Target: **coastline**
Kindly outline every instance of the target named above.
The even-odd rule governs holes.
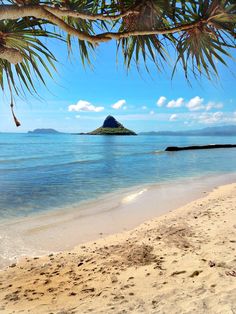
[[[152,184],[130,188],[119,192],[107,195],[94,201],[84,203],[76,207],[53,211],[43,214],[38,214],[28,217],[10,220],[0,224],[0,234],[1,238],[0,247],[0,269],[18,261],[25,256],[31,257],[47,255],[47,254],[71,250],[78,245],[114,234],[133,229],[146,221],[160,216],[178,208],[205,195],[218,186],[234,182],[236,182],[236,173],[205,177],[189,178],[156,184]]]
[[[233,313],[236,309],[236,304],[234,296],[236,291],[235,247],[236,241],[236,227],[235,223],[236,205],[236,183],[227,185],[216,188],[210,193],[201,198],[161,216],[145,222],[135,229],[106,237],[77,247],[73,250],[36,258],[26,258],[1,272],[0,299],[2,313],[18,313],[30,312],[35,314],[40,313],[168,313],[193,313],[226,314]]]

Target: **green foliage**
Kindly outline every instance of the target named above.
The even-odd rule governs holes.
[[[119,35],[115,37],[117,44],[117,50],[123,57],[125,66],[129,69],[133,63],[139,68],[140,64],[145,66],[148,72],[150,63],[154,63],[160,72],[170,62],[169,50],[172,56],[176,53],[176,59],[172,65],[174,74],[177,68],[182,67],[188,81],[192,72],[196,79],[200,75],[206,75],[209,79],[218,75],[217,68],[217,63],[227,64],[231,49],[235,48],[236,8],[235,0],[122,0],[113,0],[109,1],[101,0],[55,0],[51,1],[41,0],[8,0],[0,2],[0,8],[23,7],[29,8],[33,5],[53,9],[65,10],[69,12],[83,14],[83,17],[67,14],[57,17],[65,25],[81,34],[85,34],[98,41],[77,39],[81,59],[84,65],[91,64],[90,56],[95,52],[99,39],[107,36],[107,40],[111,39],[113,35]],[[51,78],[55,65],[56,59],[52,52],[48,49],[45,43],[46,38],[67,42],[68,52],[72,54],[73,42],[72,35],[64,30],[60,25],[45,18],[38,18],[30,16],[21,16],[7,20],[1,20],[0,14],[0,47],[8,47],[17,49],[23,57],[23,61],[15,65],[4,59],[0,59],[0,85],[3,91],[6,83],[9,87],[11,92],[18,95],[26,90],[32,93],[36,92],[34,76],[45,85],[44,76],[45,71]],[[101,14],[103,18],[91,18]]]
[[[123,127],[113,128],[105,128],[101,127],[87,134],[92,135],[136,135],[135,132],[134,132]]]
[[[52,78],[51,69],[56,69],[54,65],[56,59],[46,46],[40,39],[40,37],[47,38],[52,38],[61,39],[58,35],[43,29],[42,27],[44,23],[41,21],[37,21],[28,18],[15,21],[6,20],[4,21],[0,21],[0,33],[5,33],[4,43],[7,47],[14,48],[20,51],[23,57],[23,62],[14,65],[4,59],[0,59],[0,84],[2,89],[4,89],[4,74],[5,74],[7,83],[9,87],[10,91],[14,91],[17,95],[25,89],[31,92],[36,92],[33,80],[33,76],[36,76],[44,85],[45,83],[42,73],[43,68]]]
[[[192,20],[199,21],[199,26],[182,33],[178,39],[177,47],[178,56],[176,64],[181,60],[186,78],[187,78],[190,71],[197,77],[199,75],[206,74],[209,80],[213,74],[218,75],[216,64],[218,62],[227,65],[225,58],[231,57],[228,49],[235,48],[235,35],[236,9],[235,5],[227,5],[228,1],[208,1],[199,1],[199,5],[194,4],[186,9],[185,17],[187,21],[191,22]],[[209,23],[201,23],[202,19],[207,19]],[[173,74],[176,68],[176,67],[174,67]]]

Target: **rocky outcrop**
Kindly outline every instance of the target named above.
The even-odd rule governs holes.
[[[116,120],[113,116],[109,115],[104,121],[102,128],[119,128],[124,126]]]
[[[191,150],[209,149],[226,148],[236,148],[236,144],[209,144],[211,145],[195,146],[180,147],[174,146],[168,147],[164,150],[167,151],[174,151]]]
[[[136,133],[126,128],[120,123],[112,116],[109,115],[104,121],[103,125],[99,128],[91,132],[90,132],[86,134],[93,135],[136,135]]]

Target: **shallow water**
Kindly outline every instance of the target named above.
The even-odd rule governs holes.
[[[83,201],[92,200],[112,192],[139,185],[171,182],[177,179],[190,178],[236,172],[236,149],[225,149],[171,152],[164,152],[165,147],[176,145],[180,146],[219,143],[236,143],[236,137],[199,137],[139,136],[135,137],[105,136],[82,136],[66,134],[54,135],[8,134],[0,134],[0,220],[27,216],[33,213],[40,213],[59,208],[76,207]]]

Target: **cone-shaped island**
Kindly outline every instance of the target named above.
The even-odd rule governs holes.
[[[109,115],[105,120],[102,126],[91,132],[90,132],[86,134],[93,135],[136,135],[136,133],[126,128],[120,123],[112,116]]]

